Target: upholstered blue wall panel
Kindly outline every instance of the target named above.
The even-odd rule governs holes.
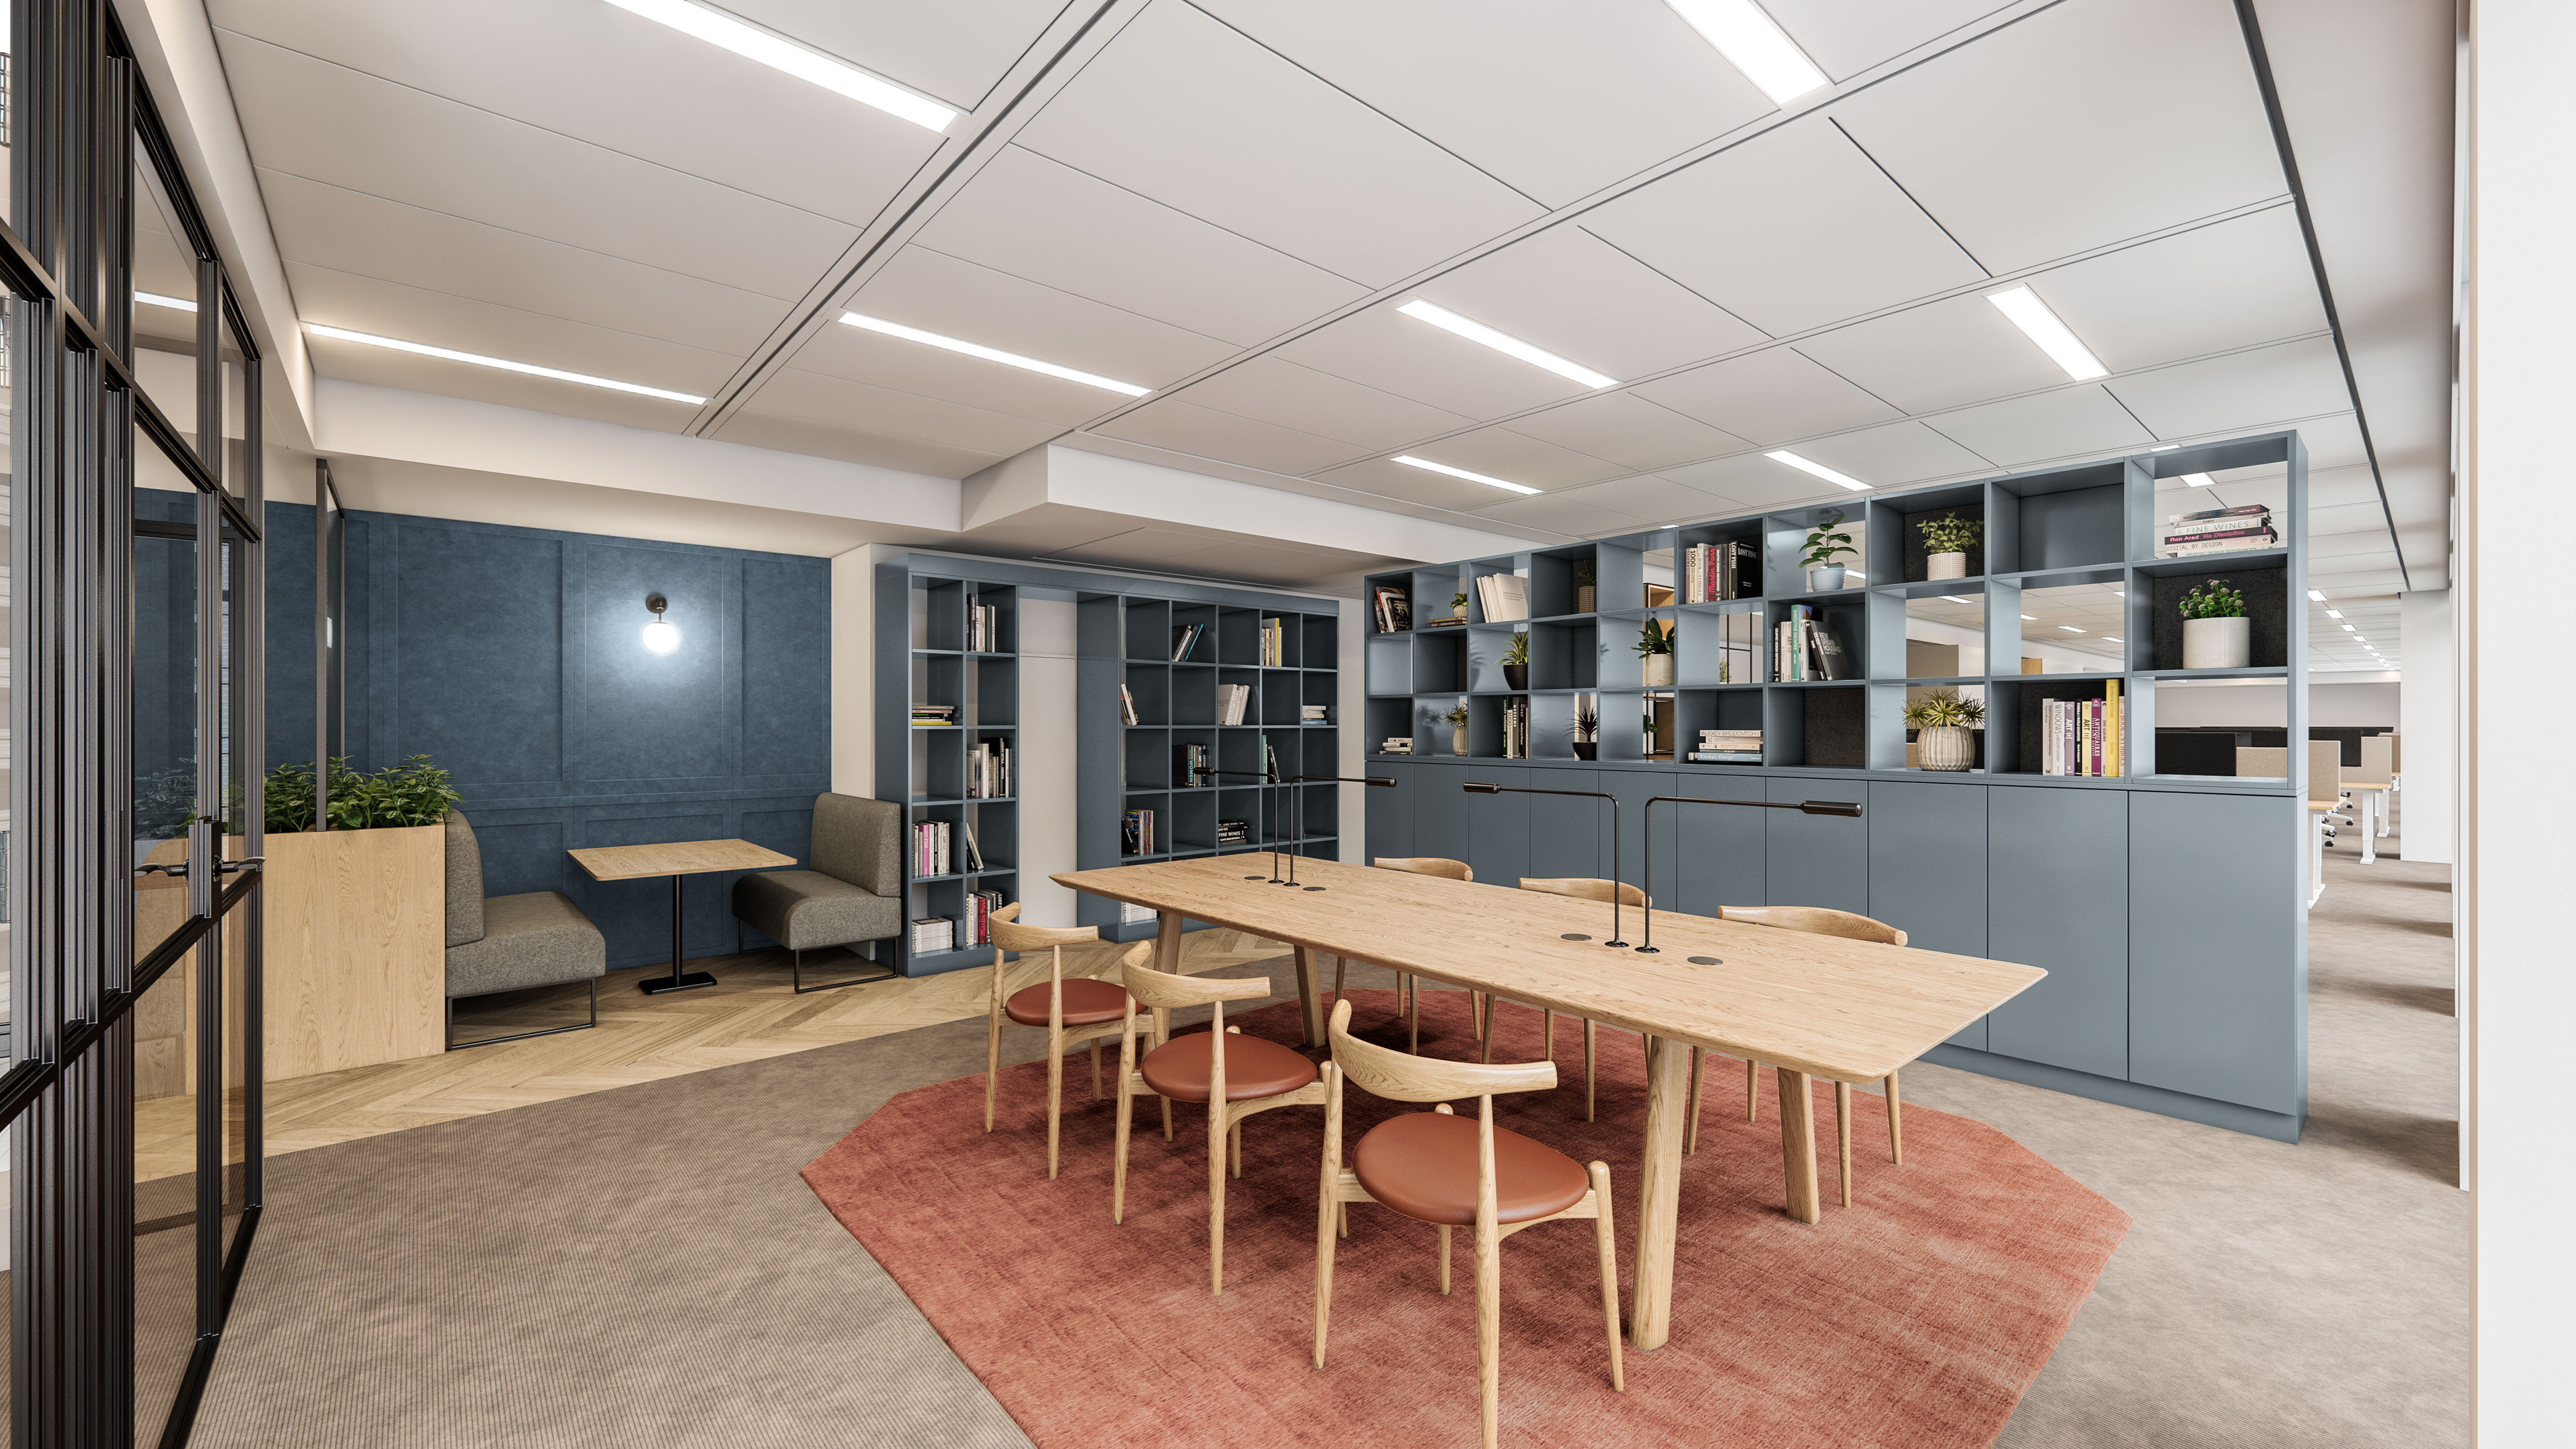
[[[570,550],[565,561],[562,601],[571,671],[567,781],[663,789],[698,787],[741,774],[737,733],[742,700],[741,657],[732,622],[740,560],[708,552],[676,553],[662,548],[590,540]],[[644,648],[641,631],[652,620],[644,601],[654,592],[667,596],[669,621],[681,630],[683,646],[665,656]]]
[[[313,515],[310,505],[271,503],[264,509],[263,544],[270,561],[265,598],[268,696],[266,756],[268,765],[312,761],[315,756]],[[292,559],[292,568],[277,567],[275,560]],[[309,490],[309,476],[300,482]]]
[[[742,561],[742,700],[743,774],[784,780],[829,774],[829,660],[821,646],[829,617],[830,583],[828,568],[811,568],[808,561],[749,558]]]
[[[368,571],[378,607],[368,645],[377,655],[370,751],[384,763],[426,753],[461,779],[517,792],[558,786],[563,780],[564,539],[406,519],[400,528],[379,531]],[[394,651],[389,670],[383,649],[389,637]]]

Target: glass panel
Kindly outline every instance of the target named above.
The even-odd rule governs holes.
[[[2125,586],[2115,583],[2090,583],[2024,590],[2021,602],[2024,673],[2051,673],[2117,671],[2125,668]],[[2027,661],[2040,660],[2036,670]]]
[[[195,257],[149,164],[138,149],[135,159],[134,253],[133,260],[135,372],[147,397],[183,433],[194,431],[196,388],[195,371],[198,278]]]
[[[220,476],[227,492],[237,499],[247,499],[249,482],[243,362],[228,340],[221,353],[219,380],[222,389],[223,441]]]
[[[197,1202],[198,1131],[193,993],[200,954],[192,950],[144,994],[133,1009],[135,1188],[134,1286],[135,1442],[156,1442],[198,1333]],[[185,902],[184,890],[162,892]]]
[[[19,1017],[14,999],[19,985],[9,965],[10,902],[7,897],[8,852],[13,842],[7,796],[11,748],[6,729],[0,729],[0,1069],[14,1059],[12,1023]],[[11,597],[9,556],[11,475],[0,471],[0,713],[10,704],[7,633]],[[8,340],[16,309],[12,295],[0,287],[0,458],[8,457],[13,444],[13,396]],[[0,194],[6,189],[6,147],[0,147]],[[6,1172],[5,1133],[0,1133],[0,1173]],[[0,1203],[0,1226],[5,1226],[6,1203]],[[0,1260],[0,1277],[5,1275],[6,1263]],[[5,127],[5,113],[0,113],[0,127]]]
[[[249,1000],[245,984],[251,957],[246,928],[252,914],[246,901],[227,916],[224,927],[221,999],[223,1109],[220,1115],[222,1181],[223,1245],[228,1253],[244,1207],[249,1093]],[[249,768],[257,753],[247,738],[246,690],[252,673],[247,667],[247,609],[242,587],[253,550],[227,528],[222,541],[224,652],[218,663],[222,720],[221,755],[224,786],[224,855],[236,859],[248,854]]]
[[[197,493],[158,449],[138,433],[135,442],[137,485],[134,493],[132,743],[134,814],[131,827],[134,876],[134,944],[138,961],[184,924],[190,915],[188,883],[168,870],[188,862],[187,827],[195,812],[197,785],[197,552],[194,540]]]

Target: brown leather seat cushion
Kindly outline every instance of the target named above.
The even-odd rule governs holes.
[[[1086,978],[1068,978],[1062,981],[1064,1024],[1072,1027],[1120,1021],[1124,1015],[1128,998],[1122,986]],[[1005,1001],[1005,1013],[1012,1021],[1044,1027],[1049,1023],[1049,984],[1039,983],[1013,994]]]
[[[1475,1222],[1478,1172],[1477,1126],[1474,1117],[1424,1112],[1394,1117],[1368,1132],[1353,1149],[1352,1168],[1361,1185],[1380,1203],[1408,1217],[1435,1224],[1471,1225]],[[1499,1223],[1508,1224],[1549,1216],[1576,1204],[1590,1187],[1585,1168],[1571,1158],[1528,1137],[1498,1127],[1494,1130]]]
[[[1266,1040],[1239,1034],[1228,1034],[1226,1047],[1227,1101],[1234,1102],[1275,1096],[1300,1089],[1318,1079],[1317,1065],[1292,1049]],[[1175,1038],[1146,1056],[1140,1069],[1148,1086],[1165,1097],[1180,1101],[1205,1102],[1209,1098],[1211,1073],[1210,1032],[1195,1032]]]

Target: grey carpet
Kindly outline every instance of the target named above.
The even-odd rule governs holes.
[[[197,1442],[211,1447],[528,1446],[1017,1445],[1027,1442],[874,1263],[817,1205],[795,1171],[893,1092],[981,1070],[983,1026],[972,1020],[275,1158],[266,1224],[215,1372]],[[2295,1148],[1926,1065],[1906,1072],[1909,1100],[1993,1122],[2136,1215],[2133,1233],[1999,1442],[2005,1446],[2440,1446],[2467,1443],[2467,1197],[2451,1186],[2456,1057],[2450,998],[2448,869],[2390,861],[2359,868],[2343,850],[2312,921],[2312,1123]],[[1859,1172],[1897,1171],[1861,1151]]]

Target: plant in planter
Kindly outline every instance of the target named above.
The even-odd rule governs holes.
[[[1591,613],[1597,610],[1597,561],[1592,559],[1579,559],[1572,566],[1572,577],[1575,598],[1572,611],[1579,613]]]
[[[1961,772],[1971,769],[1974,757],[1974,730],[1985,722],[1985,707],[1981,701],[1962,698],[1954,687],[1942,687],[1921,700],[1908,704],[1902,712],[1905,726],[1917,730],[1917,763],[1923,770]]]
[[[1530,635],[1525,630],[1514,633],[1501,662],[1507,687],[1514,690],[1522,690],[1528,687]]]
[[[1468,615],[1468,595],[1461,592],[1453,595],[1451,602],[1452,616],[1459,619],[1466,619]]]
[[[435,766],[427,755],[419,755],[370,775],[351,769],[345,757],[333,757],[328,764],[330,826],[336,830],[442,825],[450,808],[461,799],[448,772]],[[264,802],[265,830],[278,834],[312,830],[315,810],[315,775],[309,762],[278,765],[268,779]]]
[[[1845,587],[1846,566],[1834,561],[1840,556],[1856,554],[1850,533],[1838,531],[1846,516],[1838,510],[1828,520],[1808,531],[1800,565],[1806,572],[1808,591],[1829,591]]]
[[[1468,755],[1468,727],[1469,713],[1466,704],[1462,701],[1442,716],[1452,727],[1452,754],[1462,757]]]
[[[1674,675],[1673,651],[1676,625],[1672,622],[1649,619],[1643,624],[1639,638],[1633,647],[1641,657],[1643,684],[1647,687],[1668,687],[1673,683]]]
[[[1981,520],[1953,515],[1923,519],[1917,524],[1926,552],[1926,579],[1931,580],[1959,579],[1966,576],[1967,551],[1977,545],[1982,531]]]
[[[1573,738],[1573,748],[1577,758],[1589,760],[1597,758],[1600,716],[1596,701],[1589,695],[1577,699],[1570,727]]]
[[[2242,594],[2219,579],[2192,588],[2178,604],[2183,623],[2183,667],[2187,669],[2245,668],[2250,658],[2250,626]]]

